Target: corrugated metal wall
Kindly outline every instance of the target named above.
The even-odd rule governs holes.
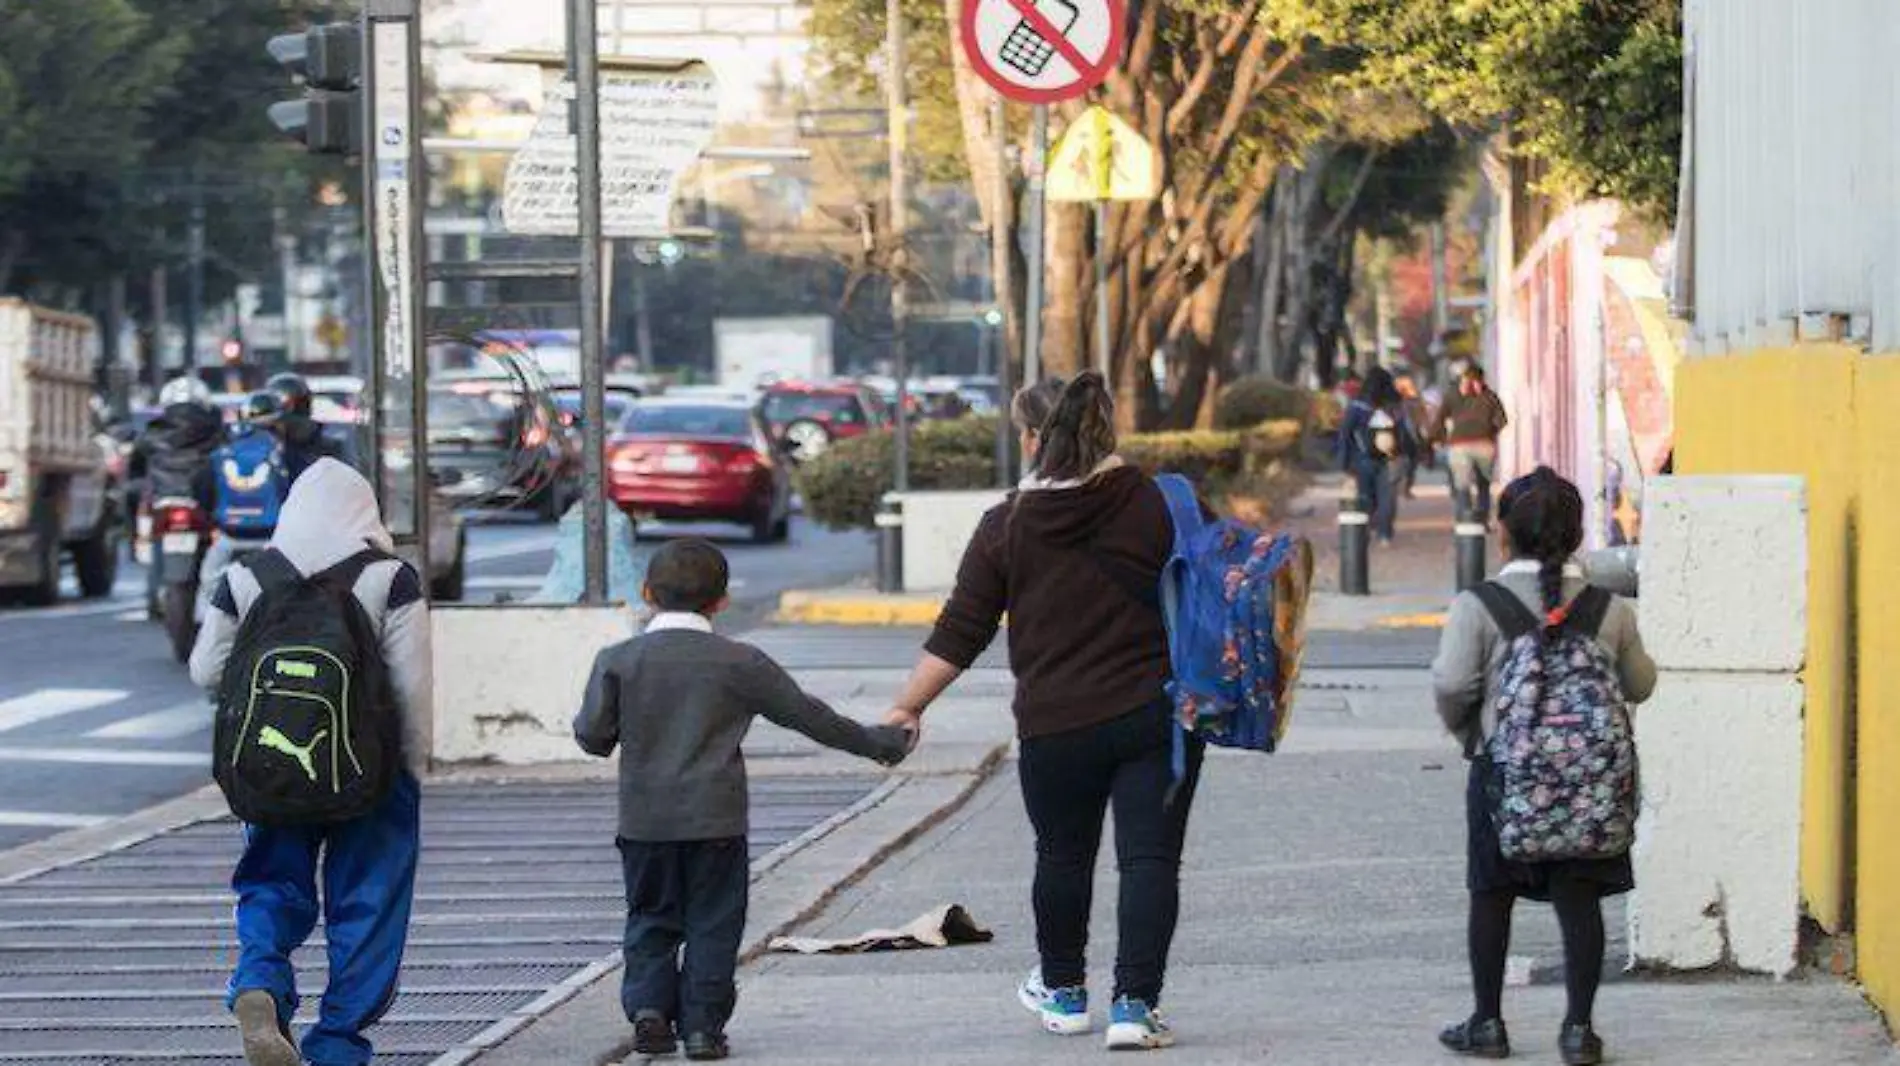
[[[1704,352],[1738,351],[1790,341],[1802,315],[1853,315],[1855,334],[1883,352],[1900,350],[1900,61],[1900,11],[1892,0],[1688,0],[1685,9],[1693,93],[1694,339]]]

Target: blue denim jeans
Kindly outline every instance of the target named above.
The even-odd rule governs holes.
[[[285,828],[245,826],[245,850],[233,877],[240,958],[229,985],[228,1005],[244,992],[263,989],[272,995],[286,1024],[300,1004],[291,956],[311,935],[319,918],[318,877],[322,878],[321,908],[328,948],[329,976],[316,1025],[303,1037],[302,1054],[312,1066],[368,1066],[374,1050],[362,1033],[385,1014],[395,997],[409,923],[419,851],[420,785],[405,771],[379,809],[361,819],[339,825]]]

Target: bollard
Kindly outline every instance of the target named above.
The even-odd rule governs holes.
[[[1369,578],[1370,516],[1362,511],[1348,510],[1343,504],[1337,519],[1339,528],[1340,572],[1340,593],[1352,596],[1370,595]]]
[[[883,497],[876,517],[878,590],[882,593],[900,593],[904,591],[903,570],[903,517],[901,497],[892,492]]]
[[[1487,576],[1487,529],[1482,523],[1457,523],[1454,529],[1456,590],[1462,593],[1483,584]]]

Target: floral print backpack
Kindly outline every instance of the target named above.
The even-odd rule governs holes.
[[[1595,638],[1613,598],[1598,588],[1587,589],[1545,626],[1510,590],[1490,582],[1475,591],[1510,645],[1498,679],[1497,726],[1486,748],[1493,765],[1494,816],[1502,856],[1513,863],[1608,859],[1627,854],[1634,840],[1638,808],[1638,763],[1631,719],[1612,655]]]

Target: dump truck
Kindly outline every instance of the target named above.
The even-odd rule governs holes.
[[[124,525],[114,490],[108,441],[99,434],[92,407],[94,361],[100,335],[91,318],[39,308],[16,298],[0,298],[0,594],[24,598],[30,606],[50,605],[59,597],[63,562],[70,557],[82,594],[89,598],[109,596],[115,583]]]

